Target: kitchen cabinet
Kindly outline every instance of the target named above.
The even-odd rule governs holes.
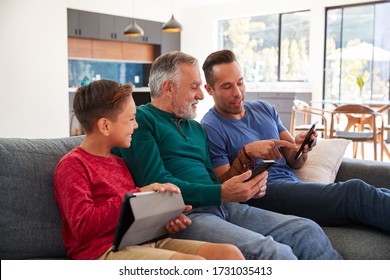
[[[122,17],[103,14],[99,14],[99,38],[105,40],[110,40],[129,41],[127,37],[124,36],[124,30],[130,23],[130,19],[128,18]]]
[[[124,36],[124,30],[131,22],[131,18],[102,14],[70,9],[67,10],[68,28],[68,37],[75,37],[97,39],[150,44],[161,46],[162,50],[161,53],[165,53],[172,50],[180,50],[180,33],[167,33],[162,31],[162,27],[163,23],[154,21],[139,19],[135,19],[136,23],[144,30],[144,36],[138,37],[128,37]]]
[[[95,13],[83,11],[68,9],[67,15],[68,27],[68,36],[71,36],[87,38],[92,38],[96,39],[99,38],[99,15]]]
[[[163,23],[162,22],[146,21],[145,24],[146,25],[145,30],[144,43],[159,45],[161,45],[162,39],[162,27]]]
[[[128,37],[124,36],[128,42],[143,43],[144,41],[144,37],[146,33],[146,20],[135,19],[136,24],[140,26],[143,30],[144,32],[144,36],[136,37]],[[131,23],[132,19],[129,19],[129,24]],[[126,27],[124,29],[128,26],[126,24]],[[123,29],[122,33],[124,31]]]
[[[134,100],[134,101],[137,106],[149,103],[151,100],[150,94],[150,90],[148,87],[138,88],[134,87],[133,90],[132,96]]]
[[[161,54],[164,54],[171,51],[180,51],[180,33],[162,32],[161,52]]]
[[[128,37],[128,41],[133,42],[141,43],[145,43],[159,45],[161,44],[162,32],[162,24],[161,22],[157,22],[139,19],[135,19],[135,21],[144,31],[144,36],[138,37]]]
[[[92,39],[81,38],[73,37],[68,37],[68,57],[71,58],[79,57],[80,58],[92,58]]]
[[[92,57],[95,58],[105,58],[109,59],[120,60],[123,58],[122,53],[122,42],[111,40],[92,40]]]
[[[68,58],[89,58],[113,60],[123,60],[146,61],[152,62],[155,58],[155,46],[151,44],[141,44],[129,42],[124,42],[112,40],[101,40],[73,37],[68,37]]]
[[[147,44],[154,47],[154,56],[155,58],[160,55],[175,50],[180,50],[180,33],[169,33],[161,31],[163,23],[149,20],[135,19],[136,23],[144,30],[144,36],[138,37],[128,37],[124,36],[124,30],[131,22],[131,18],[89,12],[77,10],[69,9],[67,10],[68,28],[68,36],[77,39],[96,39],[108,41],[118,41],[122,42]],[[92,52],[93,46],[86,43],[83,45],[89,52],[82,57],[96,57]],[[80,57],[76,49],[76,53],[70,57]],[[124,57],[132,57],[133,54],[126,53]],[[118,57],[119,55],[119,51],[113,56]],[[149,49],[147,53],[149,54]]]
[[[131,19],[129,18],[122,17],[103,14],[99,14],[99,38],[105,40],[116,40],[128,42],[144,43],[160,45],[161,43],[162,31],[161,29],[162,23],[139,19],[135,19],[136,23],[144,30],[144,36],[138,37],[128,37],[124,36],[124,31],[127,26],[131,23]]]

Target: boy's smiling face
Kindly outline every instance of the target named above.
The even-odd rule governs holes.
[[[137,129],[138,125],[136,121],[136,107],[133,97],[129,96],[122,106],[122,111],[118,115],[115,121],[111,121],[110,130],[110,137],[112,140],[113,146],[124,148],[130,147],[131,143],[131,137],[135,129]]]

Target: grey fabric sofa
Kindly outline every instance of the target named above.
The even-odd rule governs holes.
[[[22,139],[0,138],[0,259],[62,259],[67,257],[63,244],[61,232],[61,222],[53,192],[53,174],[56,164],[63,155],[82,142],[82,136],[57,139]],[[390,236],[373,228],[362,226],[351,225],[342,227],[324,228],[334,246],[345,259],[390,259]],[[383,163],[377,162],[345,159],[342,164],[336,180],[344,180],[351,177],[360,178],[382,187],[389,187],[390,177],[390,163]]]

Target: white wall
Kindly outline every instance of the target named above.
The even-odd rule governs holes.
[[[140,0],[134,1],[122,0],[0,0],[0,137],[21,137],[38,138],[65,137],[69,135],[68,99],[67,38],[66,8],[71,8],[109,14],[147,19],[165,22],[169,18],[172,11],[172,0]],[[222,5],[199,9],[187,9],[185,5],[188,0],[182,1],[177,0],[173,11],[177,19],[183,24],[182,41],[182,50],[198,58],[201,65],[206,56],[217,48],[216,23],[218,19],[225,18],[276,13],[308,9],[312,9],[311,69],[313,69],[310,76],[311,86],[316,98],[321,98],[324,25],[324,7],[359,2],[369,2],[369,0],[330,0],[326,1],[300,0],[291,1],[287,0],[260,1],[256,0],[240,0],[234,5],[231,0],[219,1]],[[198,111],[199,119],[212,104],[211,98],[207,98],[200,105]]]
[[[65,0],[0,0],[0,7],[0,137],[30,137],[34,138],[45,137],[58,137],[67,135],[68,113],[67,100],[67,67],[66,4]]]

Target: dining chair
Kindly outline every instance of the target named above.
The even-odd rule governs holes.
[[[384,140],[383,146],[384,150],[383,153],[387,155],[388,159],[390,159],[390,152],[388,148],[387,149],[385,139],[388,139],[390,138],[390,124],[385,124],[384,126],[383,133],[382,138],[383,136],[383,142]],[[384,133],[386,132],[386,138],[385,137]]]
[[[311,106],[306,102],[301,100],[295,99],[293,102],[291,119],[290,130],[291,135],[295,136],[295,133],[298,132],[308,131],[312,125],[311,121],[311,116],[318,116],[322,119],[322,123],[316,124],[316,131],[321,132],[324,138],[328,138],[328,120],[330,116],[330,112],[323,109],[317,108]]]
[[[383,162],[383,138],[384,124],[382,115],[370,107],[365,105],[353,104],[348,105],[343,105],[336,108],[334,110],[331,114],[331,121],[330,125],[329,138],[339,138],[348,139],[353,141],[353,157],[356,158],[357,153],[358,143],[361,143],[361,147],[362,159],[364,159],[364,142],[373,142],[374,154],[374,160],[377,160],[377,144],[379,143],[381,147],[381,159]]]
[[[383,127],[385,133],[386,132],[389,134],[390,133],[390,124],[384,125],[384,129]],[[389,136],[388,134],[388,138]]]

